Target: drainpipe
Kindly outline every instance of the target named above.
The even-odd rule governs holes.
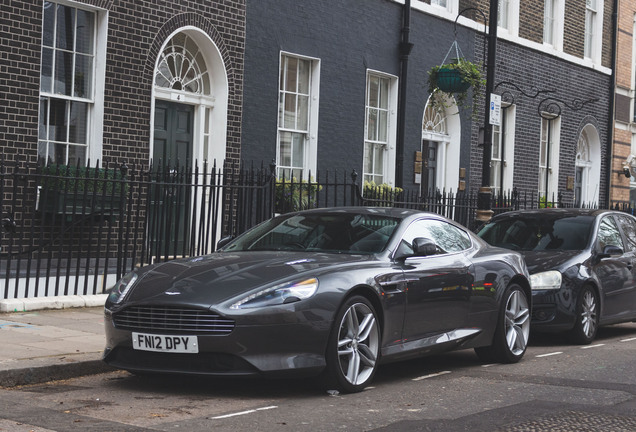
[[[619,0],[614,0],[613,3],[612,26],[612,37],[611,66],[612,70],[610,78],[610,84],[609,105],[610,111],[608,117],[608,135],[607,156],[606,160],[608,160],[606,190],[606,207],[610,208],[610,198],[612,179],[613,144],[614,134],[615,101],[616,83],[617,40],[618,26],[618,14]]]
[[[401,34],[401,41],[399,46],[400,56],[400,75],[399,88],[398,121],[396,151],[396,160],[395,175],[396,187],[403,188],[403,176],[404,150],[405,136],[405,124],[407,85],[408,63],[409,55],[413,47],[409,40],[410,26],[411,0],[405,0],[405,4],[403,10],[403,16]]]

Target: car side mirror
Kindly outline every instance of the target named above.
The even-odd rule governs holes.
[[[412,246],[413,246],[414,256],[427,256],[436,254],[437,250],[437,246],[435,242],[428,238],[423,238],[414,238]]]
[[[228,244],[228,243],[234,239],[234,236],[230,235],[231,236],[227,236],[221,239],[217,242],[217,250],[223,247]]]
[[[612,256],[623,255],[623,249],[617,246],[613,245],[608,245],[603,248],[603,250],[601,254],[599,254],[599,258],[607,258]]]

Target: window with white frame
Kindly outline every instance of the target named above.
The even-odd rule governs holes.
[[[514,105],[507,105],[501,109],[501,126],[493,125],[492,134],[491,173],[490,185],[494,193],[506,192],[512,187],[514,163],[514,138],[515,116],[516,109]]]
[[[97,15],[94,11],[77,8],[66,4],[45,1],[43,5],[43,22],[38,145],[38,157],[42,160],[63,164],[74,163],[86,163],[89,157],[90,133],[91,124],[94,114],[96,77],[95,68],[95,58],[97,33]]]
[[[565,5],[563,0],[545,0],[544,7],[544,14],[543,43],[552,47],[558,50],[562,50],[563,44],[563,40]]]
[[[519,18],[520,0],[498,0],[498,27],[506,33],[517,36],[519,32]]]
[[[544,7],[544,21],[543,38],[543,42],[550,45],[554,45],[555,41],[556,10],[556,4],[557,0],[545,0]]]
[[[503,144],[504,140],[501,126],[493,125],[492,128],[492,148],[490,176],[490,183],[493,193],[497,194],[502,191],[502,179],[503,157]],[[501,113],[505,116],[505,111]]]
[[[587,58],[593,58],[593,53],[594,43],[596,35],[597,5],[597,0],[586,0],[585,26],[584,45],[584,56]]]
[[[560,117],[546,118],[542,117],[541,122],[541,133],[539,163],[539,168],[538,191],[540,197],[547,198],[548,203],[556,199],[556,190],[558,178],[559,148],[559,143]]]
[[[392,151],[395,129],[391,121],[395,108],[396,99],[394,87],[397,80],[392,77],[371,72],[367,72],[365,107],[365,136],[364,147],[363,180],[378,185],[386,183],[392,184],[393,162],[395,156]]]
[[[431,5],[439,6],[445,8],[447,8],[449,3],[448,0],[431,0]]]
[[[505,29],[509,29],[510,0],[498,0],[498,26]]]
[[[314,126],[312,104],[311,97],[314,91],[314,60],[286,54],[282,54],[280,66],[278,135],[277,150],[277,162],[278,176],[290,179],[294,177],[298,179],[306,178],[311,167],[310,161],[315,159],[315,147],[311,145],[311,136]]]

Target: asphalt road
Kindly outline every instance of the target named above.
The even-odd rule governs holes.
[[[524,359],[516,365],[482,365],[471,350],[381,366],[372,387],[359,394],[338,395],[319,391],[311,380],[275,380],[203,379],[172,377],[137,377],[124,372],[115,372],[48,383],[0,390],[0,431],[228,431],[474,431],[523,431],[636,432],[636,323],[602,329],[596,342],[585,347],[568,344],[562,337],[534,337]]]

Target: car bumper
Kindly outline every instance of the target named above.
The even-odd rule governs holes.
[[[325,354],[331,321],[316,319],[309,320],[303,319],[302,314],[287,314],[284,319],[269,318],[269,323],[256,325],[252,316],[248,324],[237,318],[235,328],[227,335],[202,335],[170,333],[174,335],[197,336],[199,353],[181,353],[144,351],[133,348],[132,335],[133,331],[118,329],[114,324],[112,314],[106,309],[105,320],[106,345],[102,359],[108,364],[116,368],[142,373],[174,373],[219,376],[278,375],[289,376],[318,374],[325,366]],[[165,332],[154,332],[139,328],[138,332],[164,334]]]
[[[531,326],[533,330],[544,332],[557,332],[566,331],[572,329],[574,325],[576,317],[576,299],[571,292],[562,288],[558,290],[541,290],[533,291],[532,296],[532,313]]]

